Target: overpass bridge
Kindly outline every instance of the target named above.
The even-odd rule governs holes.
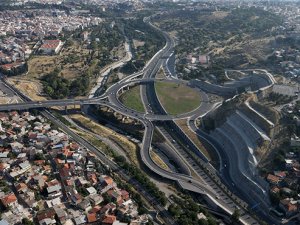
[[[166,46],[156,54],[147,64],[143,71],[132,75],[118,82],[109,88],[107,90],[102,96],[85,99],[70,99],[60,100],[38,101],[32,101],[15,104],[0,105],[0,111],[25,110],[36,108],[45,108],[57,106],[65,107],[72,105],[97,105],[106,106],[123,115],[130,117],[139,121],[145,126],[145,130],[143,138],[142,147],[140,152],[143,163],[152,171],[162,177],[176,182],[184,189],[198,193],[208,197],[212,203],[220,207],[229,214],[232,214],[236,208],[240,206],[237,202],[232,200],[226,192],[210,178],[206,178],[201,182],[188,175],[167,171],[158,166],[151,158],[150,153],[152,139],[154,128],[152,121],[172,121],[177,119],[190,118],[196,115],[200,116],[205,114],[214,107],[207,101],[203,101],[199,108],[191,112],[185,114],[173,116],[167,114],[159,115],[161,114],[142,113],[129,109],[119,102],[118,96],[121,89],[134,85],[150,83],[160,80],[152,77],[164,62],[166,60],[171,56],[173,45],[174,44],[167,34],[163,33],[166,39]],[[258,224],[257,220],[245,209],[241,209],[244,216],[239,220],[244,224]],[[187,84],[187,82],[178,80],[163,80],[169,82],[183,83]],[[17,94],[21,95],[23,94],[16,90]],[[202,91],[203,97],[205,97],[205,93]],[[25,100],[29,100],[28,98],[23,96]],[[143,76],[142,80],[137,78]],[[155,26],[150,23],[151,26]]]

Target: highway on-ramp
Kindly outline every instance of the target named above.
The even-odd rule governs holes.
[[[27,102],[15,104],[0,105],[0,111],[23,110],[34,108],[46,108],[54,106],[81,105],[101,105],[109,107],[123,115],[128,116],[141,122],[145,128],[141,150],[140,152],[143,163],[152,171],[163,178],[175,181],[184,189],[206,196],[210,203],[219,207],[229,214],[231,214],[238,208],[241,214],[240,221],[244,224],[258,224],[258,221],[245,209],[237,201],[232,199],[231,194],[227,191],[210,176],[206,175],[206,171],[198,166],[197,170],[202,178],[202,182],[188,175],[165,170],[156,164],[152,159],[150,155],[151,146],[154,129],[153,121],[168,121],[172,122],[177,119],[190,118],[194,116],[204,115],[212,109],[215,105],[210,104],[208,97],[204,92],[201,93],[203,101],[200,107],[191,112],[175,116],[168,115],[163,108],[157,99],[155,91],[153,87],[155,80],[156,73],[166,62],[173,54],[174,42],[165,32],[162,32],[166,40],[166,45],[150,60],[142,71],[129,76],[113,85],[101,96],[87,99],[75,100],[76,99],[56,100],[52,100],[40,102]],[[119,94],[122,89],[132,85],[140,84],[143,83],[148,83],[151,85],[141,85],[141,97],[147,113],[140,113],[130,109],[123,105],[118,99]],[[46,111],[43,111],[43,115],[55,122],[66,132],[70,134],[74,139],[96,153],[107,164],[114,168],[115,164],[107,159],[105,155],[101,154],[92,146],[84,140],[73,133],[63,124]],[[145,19],[155,30],[160,30],[150,23],[149,19]],[[169,81],[170,82],[183,82],[179,80]],[[23,94],[16,90],[21,97]]]

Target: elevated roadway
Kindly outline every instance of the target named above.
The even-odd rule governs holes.
[[[203,100],[201,105],[193,111],[181,115],[173,116],[168,115],[158,101],[152,101],[157,97],[153,88],[156,73],[166,62],[173,53],[174,41],[164,32],[162,32],[166,40],[166,45],[150,60],[142,71],[131,75],[113,85],[101,96],[78,100],[73,99],[30,102],[15,104],[0,105],[0,111],[21,110],[26,110],[34,108],[46,108],[56,106],[81,105],[101,105],[109,107],[119,113],[137,120],[141,122],[145,128],[141,150],[140,152],[143,163],[154,173],[164,178],[175,181],[184,189],[206,196],[209,203],[219,207],[229,214],[232,214],[236,209],[240,209],[241,216],[240,221],[244,224],[258,224],[258,221],[236,201],[233,201],[229,193],[224,191],[220,184],[218,184],[211,177],[206,175],[204,170],[197,168],[200,176],[204,177],[202,182],[189,175],[164,170],[155,163],[150,156],[150,152],[154,128],[152,121],[173,121],[177,119],[190,118],[195,118],[204,115],[217,106],[210,104],[208,97],[204,92],[201,92]],[[124,106],[118,99],[119,92],[123,89],[131,85],[136,85],[142,83],[146,83],[151,85],[141,85],[141,96],[146,112],[147,113],[139,113]],[[77,138],[78,142],[88,146],[83,140]],[[166,82],[184,82],[177,80],[169,80]],[[149,22],[153,29],[160,30]],[[67,130],[64,124],[58,124],[66,130]],[[224,156],[226,163],[230,161]],[[90,145],[89,148],[94,149]],[[147,18],[145,22],[149,21]],[[47,117],[51,119],[50,115]],[[213,145],[216,143],[210,143]]]

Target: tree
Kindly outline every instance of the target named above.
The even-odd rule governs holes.
[[[35,200],[37,201],[41,200],[41,196],[39,192],[34,192],[35,196]]]
[[[6,186],[1,190],[5,193],[7,193],[11,191],[10,188],[9,188]]]
[[[138,209],[138,214],[141,215],[146,214],[148,212],[146,208],[143,206],[139,206]]]
[[[115,161],[118,163],[122,163],[126,162],[126,158],[123,156],[120,155],[115,157]]]
[[[180,207],[176,206],[178,205],[172,204],[171,204],[168,209],[168,210],[171,214],[171,215],[175,217],[179,217],[180,215]]]
[[[34,223],[27,218],[23,218],[22,220],[22,224],[25,225],[34,225]]]
[[[65,48],[72,46],[74,44],[73,40],[69,39],[65,42]]]
[[[208,221],[204,219],[200,219],[198,222],[198,225],[209,225]]]
[[[237,209],[235,209],[235,210],[231,216],[231,221],[234,223],[238,223],[239,221],[240,215],[240,211]]]
[[[104,203],[107,204],[111,202],[112,202],[112,198],[106,193],[105,193],[101,196],[103,196]]]
[[[70,85],[70,89],[72,94],[76,96],[80,95],[84,95],[86,92],[88,88],[90,83],[89,78],[90,77],[86,74],[81,77],[72,81]]]
[[[153,221],[151,220],[150,220],[145,224],[148,225],[154,225]]]
[[[45,158],[43,154],[41,153],[36,153],[34,157],[35,160],[45,160]]]

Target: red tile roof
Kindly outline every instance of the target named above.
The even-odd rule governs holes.
[[[35,160],[34,163],[36,165],[44,165],[45,164],[45,160]]]
[[[45,40],[41,47],[41,49],[56,49],[59,45],[61,42],[60,40]]]
[[[287,211],[292,212],[297,211],[297,205],[296,204],[292,204],[290,203],[286,206],[287,210]]]
[[[2,204],[6,207],[10,205],[12,203],[16,202],[17,200],[17,199],[14,193],[10,193],[12,194],[9,194],[5,196],[2,198],[1,199]]]
[[[112,185],[114,181],[113,180],[111,177],[107,176],[106,177],[105,175],[104,180],[107,185]]]
[[[102,224],[106,225],[110,225],[114,223],[116,220],[116,216],[110,215],[106,215],[104,219],[102,220]]]
[[[271,190],[271,192],[275,193],[279,193],[280,189],[277,187],[273,187]]]
[[[89,174],[88,177],[88,178],[90,181],[91,182],[94,184],[97,183],[97,177],[95,173],[91,173],[93,174]]]
[[[102,208],[98,205],[94,206],[90,211],[90,213],[96,213],[100,211],[101,209]]]
[[[280,178],[271,174],[268,174],[267,179],[269,182],[274,183],[278,183],[280,180]]]
[[[42,210],[44,211],[39,211],[37,214],[37,220],[40,221],[47,218],[52,218],[52,219],[54,218],[56,213],[55,212],[53,208],[49,208],[51,209]]]
[[[18,183],[20,184],[16,185],[16,190],[19,192],[27,188],[27,185],[24,183]]]
[[[129,198],[129,193],[125,190],[121,190],[121,194],[123,199],[126,200],[130,199]]]
[[[1,67],[2,69],[7,71],[13,69],[11,68],[16,68],[24,64],[25,63],[21,62],[23,63],[17,62],[14,63],[1,65]]]
[[[96,213],[89,213],[87,216],[88,222],[91,223],[92,223],[97,221],[97,218]]]
[[[292,204],[290,200],[291,199],[286,198],[288,199],[284,199],[280,201],[280,202],[288,212],[293,212],[298,210],[296,209],[298,209],[296,204]]]
[[[0,163],[0,171],[3,172],[7,167],[7,165],[3,163]]]

